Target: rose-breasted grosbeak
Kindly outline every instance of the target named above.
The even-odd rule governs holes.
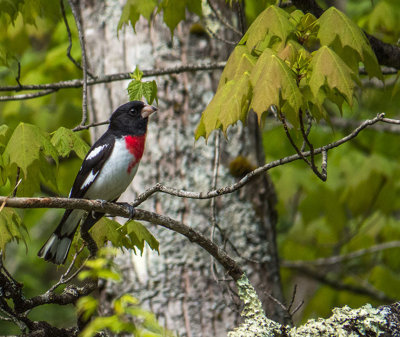
[[[112,114],[108,129],[90,149],[84,160],[75,180],[68,198],[99,199],[109,201],[116,201],[129,185],[136,173],[144,150],[148,119],[148,116],[158,109],[139,101],[132,101],[121,106]],[[82,218],[86,212],[82,210],[66,210],[57,228],[40,250],[38,256],[56,264],[63,264],[66,259],[76,230]],[[93,226],[105,213],[93,212],[86,217],[83,225],[86,231]]]

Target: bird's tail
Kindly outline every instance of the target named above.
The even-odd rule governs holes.
[[[74,233],[70,236],[60,237],[55,231],[46,242],[43,246],[38,253],[38,256],[48,261],[59,265],[64,263],[66,259],[73,239]]]
[[[52,234],[43,246],[38,253],[38,256],[50,262],[57,264],[64,264],[67,257],[76,230],[79,224],[81,218],[84,212],[76,210],[67,210],[64,215],[61,221],[56,230]]]

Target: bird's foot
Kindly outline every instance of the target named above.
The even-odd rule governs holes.
[[[106,200],[100,199],[96,199],[95,201],[99,202],[102,208],[104,208],[104,205],[108,202]]]
[[[128,208],[129,215],[129,219],[133,219],[136,212],[135,208],[129,203],[125,202],[119,202],[121,203],[117,203],[120,205]]]

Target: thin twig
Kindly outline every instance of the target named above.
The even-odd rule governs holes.
[[[311,167],[312,166],[310,161],[303,155],[303,153],[297,146],[290,134],[288,126],[286,122],[286,119],[284,115],[280,112],[279,113],[279,118],[284,128],[285,133],[288,139],[292,146],[295,150],[298,155]],[[314,155],[314,154],[313,150],[311,153],[312,159]]]
[[[215,32],[213,31],[208,27],[206,27],[207,32],[211,35],[211,37],[215,38],[215,39],[227,44],[232,45],[237,45],[238,42],[231,41],[224,38],[220,36]]]
[[[78,61],[75,60],[71,54],[72,44],[72,35],[68,22],[66,15],[65,7],[64,4],[64,0],[60,0],[60,4],[62,17],[67,31],[69,43],[67,50],[67,56],[71,61],[78,69],[83,70],[81,65],[80,65]],[[94,77],[88,70],[88,74],[91,78],[95,78]]]
[[[387,302],[392,303],[396,301],[396,299],[389,296],[385,294],[385,293],[370,286],[367,287],[360,284],[350,284],[346,283],[339,279],[335,279],[331,277],[329,277],[327,273],[316,269],[309,266],[293,266],[285,261],[282,261],[281,264],[284,268],[294,269],[307,276],[331,287],[336,290],[343,290],[358,294],[370,296],[370,297],[378,300]]]
[[[85,260],[77,270],[68,277],[67,278],[68,275],[71,271],[79,254],[81,253],[84,247],[84,245],[82,245],[79,249],[74,255],[72,260],[68,268],[64,274],[62,274],[58,282],[51,287],[46,293],[48,293],[52,292],[59,286],[63,284],[65,284],[69,282],[75,277],[79,274],[80,271],[84,268],[86,260]]]
[[[59,89],[48,89],[34,93],[17,95],[9,96],[0,96],[0,101],[10,101],[25,100],[40,97],[56,92]],[[22,89],[20,90],[24,90],[26,89]],[[1,88],[0,90],[1,92]]]
[[[322,181],[326,181],[327,177],[326,174],[319,172],[319,171],[315,164],[314,155],[314,147],[310,141],[309,141],[307,132],[305,130],[303,120],[303,113],[301,109],[300,110],[299,115],[300,127],[304,142],[306,143],[309,148],[311,154],[310,159],[310,166],[313,171]],[[327,169],[327,152],[325,149],[323,152],[323,171],[326,173]]]
[[[215,139],[214,152],[213,175],[211,187],[212,189],[216,189],[218,178],[219,161],[220,141],[220,132],[216,132]],[[212,228],[211,229],[210,240],[214,243],[214,238],[215,228],[217,223],[216,204],[216,198],[212,198],[210,206],[211,210],[211,224]],[[211,274],[218,283],[218,279],[215,273],[215,260],[211,255]]]
[[[215,6],[211,0],[207,0],[207,2],[214,14],[217,19],[226,27],[241,37],[242,35],[242,33],[236,28],[227,21],[221,14]]]
[[[97,122],[85,125],[79,125],[72,129],[72,131],[76,132],[77,131],[85,130],[90,128],[93,127],[109,124],[109,123],[108,119],[107,121]]]
[[[88,86],[87,62],[84,33],[81,19],[80,4],[80,0],[68,0],[70,6],[74,17],[78,32],[81,50],[82,58],[83,79],[82,102],[82,119],[80,125],[85,125],[87,120],[87,84]]]
[[[306,261],[287,261],[285,262],[287,266],[311,266],[309,265],[318,266],[322,266],[333,265],[338,264],[343,262],[361,257],[365,255],[371,254],[383,251],[389,249],[400,248],[400,241],[390,241],[367,248],[358,250],[350,253],[341,255],[337,255],[325,258],[319,258],[314,260]]]
[[[19,186],[22,180],[21,178],[20,180],[20,168],[18,165],[17,170],[15,186],[12,193],[12,197],[15,197],[17,193],[18,186]]]
[[[153,69],[143,70],[143,78],[155,76],[160,76],[173,74],[177,74],[185,72],[208,71],[219,69],[223,69],[226,64],[225,60],[220,62],[215,62],[199,64],[191,64],[183,65],[162,69]],[[8,91],[31,90],[36,90],[55,89],[53,90],[72,88],[79,88],[83,86],[83,79],[74,79],[72,80],[56,82],[55,83],[22,85],[22,87],[16,86],[0,86],[0,91]],[[124,72],[101,76],[94,79],[89,79],[87,85],[94,85],[98,84],[131,79],[131,72]]]
[[[21,65],[19,60],[17,60],[17,77],[15,79],[17,83],[20,86],[18,87],[22,87],[21,82],[20,84],[21,70]]]
[[[237,182],[231,185],[212,190],[211,191],[201,192],[187,191],[165,186],[164,184],[158,183],[141,194],[138,197],[132,204],[133,207],[140,205],[152,195],[157,192],[161,192],[175,196],[180,197],[196,199],[209,199],[218,196],[231,193],[239,189],[245,185],[255,177],[275,167],[279,166],[307,157],[311,155],[310,150],[299,154],[296,154],[273,161],[250,172]],[[390,120],[384,118],[384,112],[372,119],[366,120],[359,125],[359,126],[346,136],[336,141],[321,147],[314,150],[315,155],[335,148],[343,144],[356,137],[363,130],[369,126],[379,122],[393,123],[400,124],[400,120]]]

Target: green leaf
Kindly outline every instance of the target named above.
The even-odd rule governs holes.
[[[159,243],[155,237],[139,222],[133,220],[129,220],[121,227],[121,232],[129,237],[131,245],[126,248],[131,248],[136,247],[143,253],[145,241],[151,249],[159,252]]]
[[[380,79],[383,79],[381,71],[376,57],[365,35],[361,29],[343,13],[334,7],[331,7],[324,12],[318,20],[320,27],[317,36],[322,46],[329,46],[348,64],[355,74],[358,74],[358,62],[363,62],[370,77],[375,76]]]
[[[18,167],[20,167],[26,178],[28,172],[28,168],[34,164],[39,158],[40,153],[52,157],[58,165],[58,153],[50,141],[48,135],[37,126],[24,123],[20,123],[14,131],[8,143],[4,152],[4,155],[7,159],[10,166],[14,164]]]
[[[8,126],[4,124],[2,125],[0,125],[0,147],[5,147],[12,132]]]
[[[77,133],[69,129],[61,127],[55,131],[52,136],[51,142],[57,150],[59,156],[63,157],[67,157],[71,151],[75,152],[79,158],[83,159],[86,155],[89,149],[89,145],[81,139]]]
[[[242,45],[237,45],[231,54],[227,62],[221,75],[220,82],[219,80],[218,90],[227,82],[236,78],[240,78],[245,72],[250,72],[257,60],[254,56],[250,55],[246,46]]]
[[[134,30],[135,26],[141,15],[149,21],[151,17],[151,15],[154,11],[157,5],[157,0],[145,0],[147,1],[139,0],[127,0],[125,7],[124,6],[117,28],[117,32],[125,25],[129,25],[130,22]]]
[[[138,68],[140,67],[136,66],[135,71],[132,73],[130,75],[131,78],[136,80],[137,81],[141,81],[141,80],[143,76],[143,72]]]
[[[171,36],[172,35],[174,30],[180,21],[186,20],[185,19],[185,15],[186,1],[184,0],[163,0],[160,5],[163,10],[163,15],[164,21],[169,28],[171,32]]]
[[[278,37],[281,41],[285,43],[291,33],[295,30],[295,26],[290,20],[291,16],[287,12],[280,8],[276,6],[270,6],[259,15],[252,24],[247,31],[243,37],[239,44],[246,44],[249,50],[252,51],[254,47],[266,38],[266,36],[274,36]]]
[[[333,50],[326,46],[322,46],[318,51],[314,52],[309,68],[311,72],[308,80],[308,84],[315,99],[320,104],[324,103],[320,101],[324,97],[319,95],[319,91],[323,88],[328,90],[328,95],[332,99],[336,92],[344,99],[345,99],[350,106],[353,104],[353,97],[355,84],[354,80],[356,79],[352,70],[347,65]],[[338,104],[340,109],[342,104]]]
[[[155,100],[156,100],[158,104],[157,93],[157,86],[155,81],[150,81],[144,82],[136,80],[132,80],[129,84],[127,89],[128,91],[129,97],[131,101],[136,100],[140,100],[144,97],[150,105]]]
[[[24,242],[26,249],[28,248],[27,246],[26,239],[27,231],[21,220],[19,216],[13,209],[9,208],[3,208],[0,212],[0,251],[5,252],[5,248],[8,243],[14,240],[18,242],[21,240]]]
[[[202,136],[207,139],[213,130],[221,128],[225,134],[228,127],[240,120],[244,123],[246,119],[247,115],[251,92],[250,77],[248,72],[246,72],[237,80],[231,80],[224,84],[222,88],[219,89],[203,113],[199,124],[195,132],[195,140]]]
[[[106,241],[110,241],[114,247],[122,247],[122,243],[123,237],[120,233],[119,230],[121,226],[118,222],[105,217],[102,217],[90,231],[93,238],[98,246],[102,247]]]
[[[79,298],[76,304],[77,310],[80,315],[82,315],[83,320],[87,321],[96,311],[97,310],[98,302],[97,300],[90,296],[85,296],[80,298]]]
[[[152,81],[142,82],[143,91],[143,95],[149,104],[152,104],[155,99],[158,105],[157,90],[157,85],[155,81],[155,80]]]
[[[271,105],[275,105],[288,119],[294,125],[298,124],[297,118],[299,110],[303,103],[303,97],[296,83],[296,76],[292,70],[277,56],[270,49],[266,49],[260,57],[255,65],[251,75],[251,82],[253,89],[253,95],[250,106],[257,114],[260,120],[263,113],[269,109]]]

